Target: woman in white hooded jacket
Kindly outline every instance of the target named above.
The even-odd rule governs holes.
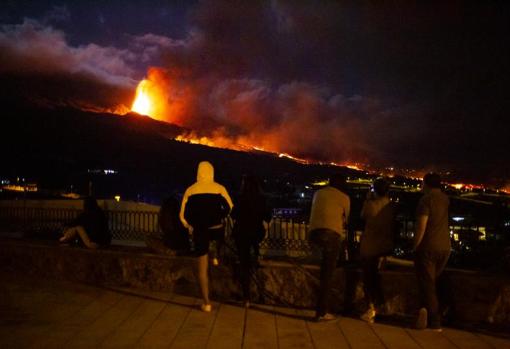
[[[211,240],[222,240],[224,232],[223,220],[230,212],[233,206],[232,201],[225,187],[219,184],[214,181],[214,169],[211,163],[203,161],[198,164],[197,180],[194,184],[187,188],[184,194],[181,205],[180,214],[180,220],[192,236],[195,248],[194,253],[197,257],[198,279],[203,299],[203,303],[200,308],[206,312],[211,312],[211,306],[209,298],[208,275],[208,262],[209,244]]]

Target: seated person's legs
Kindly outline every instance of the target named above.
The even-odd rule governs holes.
[[[58,240],[63,243],[71,241],[74,237],[79,236],[84,245],[88,248],[92,249],[96,249],[98,246],[96,243],[91,241],[85,230],[82,226],[73,226],[75,227],[70,227],[65,230],[63,236]]]
[[[65,229],[62,234],[63,234],[61,238],[60,237],[59,242],[64,243],[70,242],[76,236],[77,232],[75,228],[76,227],[67,227],[69,228],[65,228]]]
[[[81,226],[77,226],[76,229],[78,234],[86,247],[92,249],[96,249],[98,246],[98,244],[90,240],[90,239],[84,228]]]

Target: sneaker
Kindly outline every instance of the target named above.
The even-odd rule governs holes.
[[[420,329],[421,330],[427,328],[427,309],[425,308],[420,308],[416,322],[415,327],[416,329]]]
[[[315,321],[318,322],[332,321],[337,319],[338,318],[334,315],[330,313],[327,313],[323,315],[318,315],[315,317]]]
[[[376,313],[375,309],[373,307],[369,307],[366,312],[361,315],[360,318],[362,320],[369,323],[374,323],[375,319]]]
[[[436,332],[442,332],[442,328],[439,326],[430,326],[426,329],[428,330]]]
[[[207,312],[208,313],[212,311],[212,305],[210,304],[202,304],[200,307],[203,312]]]
[[[438,317],[429,316],[429,320],[428,329],[438,332],[442,332],[441,323],[440,318]]]

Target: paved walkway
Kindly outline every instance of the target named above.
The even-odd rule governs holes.
[[[309,321],[312,312],[284,308],[256,305],[248,310],[233,304],[213,304],[215,310],[209,314],[200,312],[197,307],[199,301],[195,298],[151,292],[143,295],[60,281],[30,279],[0,272],[0,348],[169,348],[288,348],[435,348],[510,348],[510,340],[446,328],[442,333],[418,330],[381,324],[370,325],[358,320],[344,317],[335,322],[317,323]]]

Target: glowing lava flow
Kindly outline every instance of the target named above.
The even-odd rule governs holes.
[[[142,80],[137,87],[135,100],[134,101],[131,110],[137,113],[144,115],[151,115],[152,109],[152,103],[147,91],[147,87],[148,81],[146,80]]]
[[[187,111],[193,103],[193,91],[174,83],[159,69],[150,69],[146,78],[138,84],[134,101],[131,110],[135,112],[152,118],[186,127],[186,121]],[[398,175],[417,180],[421,180],[423,174],[418,171],[402,169],[397,171],[391,166],[380,172],[375,172],[378,170],[371,169],[369,165],[356,163],[345,162],[341,163],[317,161],[312,159],[300,158],[285,152],[270,144],[252,144],[251,137],[237,137],[228,135],[221,127],[204,135],[193,131],[185,131],[173,139],[177,141],[199,144],[212,147],[242,151],[249,151],[264,152],[281,158],[285,158],[306,165],[327,165],[337,167],[346,167],[353,170],[364,172],[371,175],[383,175],[392,177]],[[453,183],[450,186],[458,190],[466,191],[479,190],[485,190],[484,186],[471,184]],[[510,194],[510,188],[506,187],[499,191]]]

